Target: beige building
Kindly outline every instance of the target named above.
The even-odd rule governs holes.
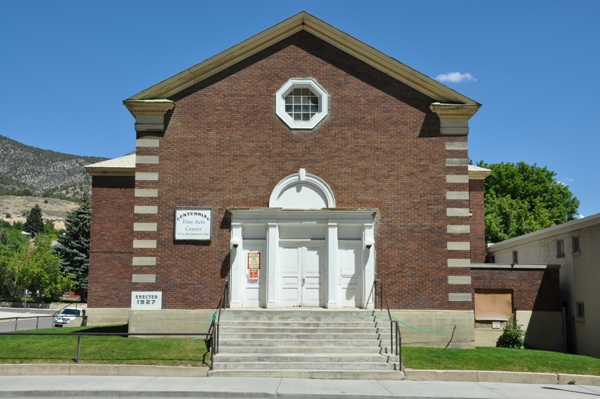
[[[596,357],[600,357],[600,292],[597,285],[600,280],[600,213],[592,216],[562,224],[495,244],[488,248],[488,253],[492,258],[493,262],[518,265],[525,264],[560,264],[560,273],[561,298],[565,317],[566,340],[569,352]]]

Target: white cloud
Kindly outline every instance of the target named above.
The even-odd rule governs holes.
[[[565,177],[565,180],[568,182],[573,182],[574,180],[574,179],[567,177]]]
[[[579,219],[585,218],[584,217],[584,215],[580,214],[579,215]]]
[[[449,72],[445,74],[441,74],[436,77],[436,81],[437,80],[441,82],[460,83],[464,81],[471,81],[475,82],[476,80],[470,73],[450,72]]]

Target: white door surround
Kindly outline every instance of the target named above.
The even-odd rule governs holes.
[[[300,306],[334,308],[368,308],[373,306],[369,293],[373,284],[375,267],[374,222],[376,209],[348,209],[336,208],[335,198],[328,183],[300,168],[298,173],[285,177],[275,187],[271,195],[269,208],[228,208],[231,218],[230,295],[232,308],[276,308]],[[260,263],[259,278],[251,279],[248,267],[248,252],[260,252]]]

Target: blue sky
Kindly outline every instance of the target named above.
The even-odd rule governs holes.
[[[557,179],[568,185],[581,202],[580,213],[586,215],[600,212],[600,124],[596,95],[600,90],[600,1],[496,1],[312,1],[118,1],[8,1],[3,1],[0,16],[0,117],[0,134],[36,147],[74,154],[117,157],[134,150],[133,118],[122,104],[123,100],[266,29],[303,10],[431,77],[454,73],[445,84],[484,105],[470,121],[470,158],[490,163],[523,161],[547,167],[557,173]]]

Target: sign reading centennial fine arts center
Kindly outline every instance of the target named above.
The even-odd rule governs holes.
[[[175,210],[174,237],[175,240],[198,240],[207,241],[211,240],[212,211],[212,207],[176,207]]]

